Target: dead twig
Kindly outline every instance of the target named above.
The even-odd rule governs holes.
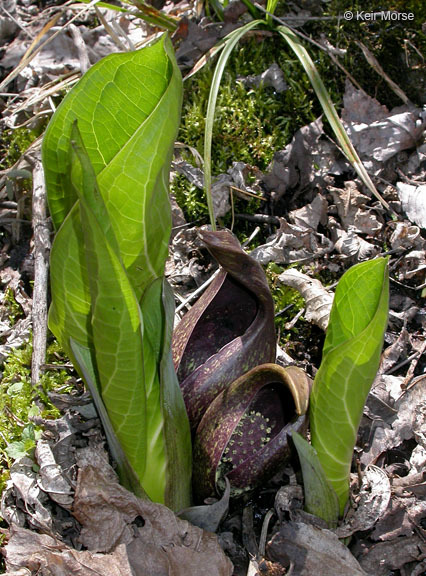
[[[33,176],[33,190],[32,213],[34,236],[34,282],[32,315],[33,331],[33,349],[31,369],[31,382],[34,387],[38,384],[41,366],[45,363],[46,357],[47,322],[47,295],[50,243],[50,229],[46,216],[46,193],[44,179],[44,173],[41,161],[39,157],[34,161]]]

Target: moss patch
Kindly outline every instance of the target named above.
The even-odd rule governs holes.
[[[0,384],[0,471],[0,491],[2,491],[9,475],[9,469],[12,462],[25,454],[32,455],[36,441],[42,430],[31,422],[37,415],[46,418],[57,418],[60,414],[56,407],[49,401],[48,392],[52,390],[71,391],[72,387],[68,373],[62,369],[45,372],[40,381],[39,387],[35,388],[31,385],[31,365],[32,345],[30,341],[24,348],[12,351],[3,367],[3,378]],[[55,340],[49,347],[47,353],[47,363],[58,363],[58,352],[61,352],[58,344]]]
[[[0,169],[5,169],[10,167],[15,164],[32,143],[39,136],[34,132],[26,128],[18,128],[14,130],[8,129],[2,131],[0,142]]]

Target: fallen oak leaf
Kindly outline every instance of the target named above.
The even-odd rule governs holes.
[[[278,264],[289,264],[295,262],[317,259],[332,251],[335,245],[328,238],[309,227],[296,225],[288,223],[284,218],[279,218],[280,226],[273,238],[268,240],[266,244],[258,246],[251,252],[251,256],[264,265],[272,261]]]
[[[332,196],[337,208],[338,215],[344,229],[348,230],[348,226],[352,226],[354,231],[358,233],[363,233],[372,235],[380,230],[383,225],[372,211],[367,205],[370,200],[369,197],[359,192],[356,182],[352,181],[346,181],[343,189],[337,188],[330,186],[328,189]]]

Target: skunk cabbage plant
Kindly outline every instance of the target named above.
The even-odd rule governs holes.
[[[58,107],[46,131],[42,150],[49,206],[56,233],[51,255],[51,286],[52,300],[49,316],[49,327],[61,343],[92,392],[109,438],[116,439],[124,476],[129,470],[131,478],[121,478],[133,487],[135,477],[148,497],[176,509],[188,506],[190,498],[191,448],[188,420],[171,358],[171,336],[174,310],[173,297],[163,280],[171,223],[171,210],[168,195],[168,178],[175,136],[179,125],[182,83],[169,39],[164,34],[156,43],[137,52],[109,55],[91,68]]]
[[[327,494],[322,498],[324,502],[332,503],[326,483],[337,493],[339,514],[343,514],[349,495],[349,476],[353,452],[365,401],[378,370],[388,316],[389,285],[388,276],[388,261],[384,257],[355,265],[346,272],[339,281],[330,315],[321,364],[314,381],[310,402],[310,416],[311,440],[314,451],[310,451],[303,447],[304,439],[298,439],[296,443],[303,470],[315,469],[312,484],[304,474],[305,492],[318,490],[318,479],[324,475]],[[329,512],[324,512],[320,498],[313,498],[312,493],[307,495],[306,501],[316,501],[317,506],[307,510],[330,520]]]
[[[221,266],[220,272],[206,291],[176,327],[173,337],[173,357],[189,418],[192,430],[196,429],[204,412],[220,392],[226,388],[237,378],[257,365],[275,360],[276,341],[274,322],[274,307],[264,271],[261,266],[242,249],[238,241],[228,230],[212,231],[201,230],[199,234],[209,251]]]
[[[283,368],[274,363],[276,346],[273,303],[264,271],[259,264],[243,250],[238,242],[229,231],[202,231],[198,234],[221,267],[219,273],[207,290],[176,328],[173,339],[174,360],[194,436],[193,486],[195,499],[202,500],[225,488],[225,477],[230,481],[232,494],[236,495],[252,489],[276,473],[289,455],[288,434],[294,430],[303,433],[308,425],[306,416],[311,382],[303,371],[295,367]]]

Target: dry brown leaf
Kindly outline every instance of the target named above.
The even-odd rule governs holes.
[[[370,198],[359,192],[356,183],[352,181],[347,181],[345,185],[344,189],[329,187],[331,193],[337,208],[339,219],[344,229],[347,230],[351,226],[354,232],[368,234],[372,235],[382,229],[382,224],[377,217],[366,205],[369,202]]]
[[[74,504],[74,515],[82,525],[81,540],[84,546],[93,551],[110,552],[121,544],[126,544],[130,564],[136,574],[158,574],[158,576],[198,576],[204,572],[208,565],[210,576],[230,576],[232,572],[232,564],[219,547],[216,536],[177,518],[171,510],[161,505],[139,499],[116,482],[111,481],[110,474],[106,475],[105,470],[91,466],[80,469]]]
[[[320,281],[312,278],[300,272],[296,269],[292,268],[282,273],[279,277],[280,282],[293,288],[300,292],[306,303],[305,319],[317,325],[325,331],[327,327],[331,308],[333,300],[333,296],[325,289]]]
[[[359,556],[359,561],[361,566],[376,576],[387,576],[394,571],[402,569],[407,564],[414,562],[420,562],[425,558],[426,550],[426,546],[420,536],[416,534],[409,537],[400,537],[389,541],[377,543],[370,548],[361,550]],[[425,572],[409,572],[418,576]]]
[[[299,209],[289,212],[289,220],[294,224],[302,228],[308,227],[317,230],[319,223],[325,224],[327,220],[327,216],[328,204],[326,199],[321,194],[317,194],[312,202]]]
[[[46,510],[48,522],[41,523],[27,514],[7,516],[10,527],[10,539],[5,549],[7,570],[29,568],[29,574],[47,576],[79,575],[126,576],[145,575],[168,576],[200,576],[207,567],[211,576],[231,576],[233,568],[231,562],[225,555],[219,545],[216,536],[176,517],[174,513],[164,506],[139,499],[120,485],[101,444],[92,441],[89,446],[77,450],[78,477],[73,507],[73,518],[68,518],[68,523],[78,521],[80,526],[78,541],[87,551],[76,550],[55,537],[50,516],[51,511]],[[32,522],[35,528],[41,528],[44,534],[24,529],[15,523],[19,520]],[[27,505],[38,511],[34,503],[39,498],[48,497],[41,491],[32,498],[27,494]],[[53,481],[52,490],[56,485],[57,479],[55,471],[55,477],[44,481]],[[23,491],[27,485],[32,490],[32,484],[22,484]],[[35,478],[28,478],[37,487]]]
[[[335,145],[325,139],[321,139],[323,132],[323,124],[320,118],[297,131],[291,142],[282,150],[275,153],[273,161],[268,172],[263,178],[263,185],[271,194],[272,199],[276,201],[290,190],[295,189],[304,190],[322,184],[329,174],[342,174],[346,161],[342,159]]]
[[[381,469],[375,466],[370,466],[365,472],[363,478],[356,509],[335,532],[339,538],[345,538],[357,532],[371,529],[375,524],[383,515],[388,507],[391,495],[391,489],[388,475]]]
[[[374,436],[369,450],[363,452],[360,458],[362,464],[367,465],[375,461],[380,454],[402,444],[404,440],[409,440],[413,438],[426,449],[426,377],[422,376],[417,378],[411,387],[405,390],[400,392],[400,396],[395,403],[393,407],[396,412],[396,417],[392,422],[390,428],[388,423],[379,421],[374,429]],[[386,381],[392,377],[382,377],[382,381]]]
[[[37,475],[34,469],[34,462],[30,458],[25,456],[19,460],[15,461],[11,467],[10,472],[10,478],[5,489],[2,494],[1,505],[1,516],[9,525],[13,523],[17,525],[23,526],[27,523],[34,528],[49,532],[52,528],[53,524],[51,515],[47,505],[48,498],[40,489],[37,482]]]
[[[368,242],[358,235],[352,226],[349,226],[347,231],[343,230],[336,226],[332,230],[332,234],[335,241],[335,247],[336,251],[345,256],[356,260],[357,261],[361,261],[369,259],[378,254],[379,250],[376,246]]]
[[[13,526],[11,530],[10,537],[6,550],[6,567],[14,574],[16,569],[27,568],[30,572],[26,573],[41,576],[62,576],[66,575],[81,576],[134,576],[128,560],[126,549],[124,545],[118,546],[112,553],[101,555],[88,551],[77,551],[67,546],[61,541],[46,534],[40,534],[26,529]]]
[[[63,473],[63,471],[56,461],[50,445],[46,440],[38,440],[36,448],[36,456],[37,462],[40,468],[37,482],[42,491],[49,494],[50,498],[65,508],[70,509],[73,499],[73,488]]]
[[[404,250],[411,249],[416,247],[421,248],[426,245],[426,241],[422,238],[419,227],[412,225],[408,222],[405,221],[396,223],[395,229],[390,238],[390,243],[392,250]]]
[[[374,530],[371,535],[372,541],[388,541],[405,536],[412,536],[415,531],[415,526],[417,523],[412,522],[409,514],[411,510],[417,508],[416,504],[417,500],[413,497],[409,497],[407,491],[402,498],[396,496],[395,494],[390,503],[388,508],[376,525]],[[421,503],[423,508],[422,512],[425,513],[426,502]],[[393,481],[392,485],[394,492],[398,489]]]
[[[284,79],[284,75],[282,70],[277,63],[274,62],[271,66],[262,73],[258,75],[251,75],[244,77],[238,77],[237,80],[248,87],[259,87],[260,85],[273,87],[275,92],[280,93],[284,92],[288,87]]]
[[[398,195],[401,202],[402,208],[407,215],[411,222],[413,222],[422,228],[426,229],[426,185],[424,184],[417,186],[413,186],[406,183],[399,182],[397,185]]]
[[[284,218],[280,218],[280,227],[275,236],[266,243],[254,249],[250,254],[253,257],[262,264],[266,264],[271,261],[280,264],[287,264],[300,261],[305,261],[319,258],[325,254],[331,252],[333,248],[333,243],[323,235],[314,231],[310,228],[293,225],[288,223]]]
[[[351,83],[347,80],[344,98],[344,106],[342,117],[351,140],[361,158],[368,163],[372,161],[383,163],[399,152],[416,146],[425,127],[425,121],[421,109],[405,106],[400,107],[389,112],[374,99],[367,95],[364,91],[355,89]]]
[[[296,522],[287,522],[282,525],[279,532],[274,536],[268,546],[268,556],[274,561],[279,562],[286,567],[291,563],[293,567],[291,573],[300,576],[366,576],[364,572],[349,550],[337,537],[333,532],[302,523]]]

